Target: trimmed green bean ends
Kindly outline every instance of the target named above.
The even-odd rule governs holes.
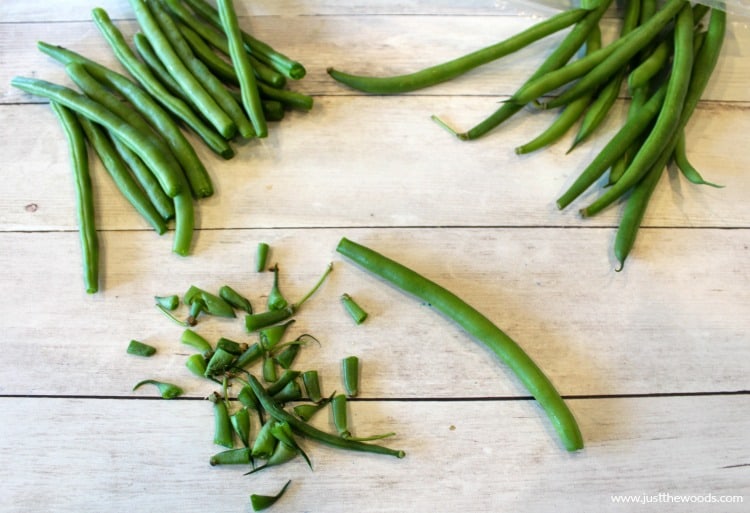
[[[270,248],[269,244],[263,242],[259,242],[257,246],[256,253],[256,266],[255,268],[256,272],[261,272],[265,270],[267,260]]]
[[[170,311],[174,310],[178,307],[180,302],[178,295],[170,295],[168,296],[155,296],[155,300],[157,304]]]
[[[359,325],[365,321],[368,315],[366,311],[362,309],[360,305],[349,295],[349,294],[345,293],[341,295],[341,301],[346,311],[351,316],[355,323]]]
[[[134,391],[146,384],[154,385],[158,389],[160,396],[164,399],[171,399],[179,396],[183,394],[183,390],[179,386],[169,383],[150,379],[149,379],[138,382],[132,389]]]
[[[289,480],[276,495],[271,496],[265,495],[252,494],[250,497],[251,504],[254,511],[260,511],[266,509],[270,507],[281,498],[286,491],[292,480]]]
[[[482,314],[456,295],[405,266],[371,249],[342,237],[336,250],[364,269],[382,278],[407,293],[411,294],[442,313],[491,350],[508,365],[546,412],[567,450],[574,451],[582,449],[584,444],[581,433],[575,418],[549,379],[520,346]]]
[[[350,356],[343,359],[341,367],[342,379],[344,386],[347,395],[351,397],[358,395],[359,377],[359,358],[355,356]]]
[[[127,353],[134,355],[150,357],[156,353],[156,348],[148,344],[135,340],[131,340],[127,348]]]

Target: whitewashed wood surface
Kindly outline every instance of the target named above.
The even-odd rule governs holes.
[[[602,136],[566,156],[570,138],[534,155],[517,157],[512,148],[534,137],[552,117],[528,112],[481,140],[466,144],[453,139],[428,119],[434,113],[463,128],[475,124],[511,94],[559,39],[550,39],[447,84],[398,97],[363,96],[329,80],[325,67],[372,73],[405,72],[454,57],[504,38],[555,12],[547,6],[521,1],[238,1],[242,25],[305,64],[309,75],[293,87],[316,97],[313,112],[290,114],[264,141],[238,146],[238,157],[225,163],[197,144],[218,192],[197,204],[197,233],[191,257],[171,254],[171,235],[155,236],[118,195],[98,165],[93,168],[102,264],[102,292],[89,297],[83,292],[70,170],[65,140],[47,103],[9,87],[12,76],[33,76],[68,84],[61,67],[35,49],[36,40],[64,45],[119,69],[88,15],[93,7],[104,6],[128,36],[137,29],[127,0],[45,2],[3,0],[0,9],[0,171],[6,187],[0,198],[0,355],[0,512],[250,511],[249,493],[273,493],[289,478],[293,486],[272,511],[320,512],[675,511],[746,511],[750,498],[750,202],[750,87],[750,30],[747,19],[731,18],[725,49],[715,76],[688,129],[690,157],[706,178],[727,186],[719,189],[692,186],[672,172],[665,174],[649,208],[637,245],[623,272],[617,274],[611,250],[620,206],[583,221],[573,208],[559,213],[553,202],[604,143],[628,104],[623,96]],[[351,353],[362,358],[362,400],[350,404],[357,434],[394,430],[399,435],[388,443],[408,452],[404,460],[340,452],[305,440],[315,471],[298,462],[249,477],[237,469],[210,468],[212,412],[204,398],[213,387],[191,377],[183,367],[188,351],[178,341],[181,330],[152,308],[153,295],[183,292],[192,283],[212,290],[229,283],[261,306],[273,276],[252,272],[256,243],[269,241],[287,296],[300,297],[330,261],[335,272],[300,313],[293,332],[314,334],[322,343],[304,348],[299,365],[319,369],[327,392],[340,388],[338,361]],[[563,451],[545,416],[510,372],[448,320],[338,257],[334,247],[342,236],[358,240],[401,261],[464,297],[511,335],[548,373],[578,418],[587,446],[578,454]],[[134,383],[149,376],[177,382],[187,391],[183,400],[155,400],[151,390],[130,391]],[[198,327],[209,338],[246,338],[238,321],[210,319]],[[371,314],[365,325],[353,326],[337,300],[342,291],[354,295]],[[124,354],[133,337],[158,347],[157,355],[148,360]],[[679,495],[706,502],[730,496],[743,503],[674,502]],[[653,501],[642,505],[614,503],[619,495]],[[617,30],[618,12],[607,15],[608,37]],[[333,429],[323,416],[315,424]]]

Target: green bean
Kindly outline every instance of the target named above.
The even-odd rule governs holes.
[[[559,96],[547,103],[547,107],[558,107],[577,97],[600,84],[626,65],[637,53],[649,44],[670,21],[682,10],[684,6],[690,4],[685,0],[668,0],[655,16],[642,25],[617,41],[627,41],[627,43],[619,46],[604,60]],[[690,11],[689,21],[692,33],[692,10]]]
[[[252,389],[249,385],[245,385],[237,396],[237,398],[244,407],[257,411],[261,410],[259,402]]]
[[[244,475],[249,475],[267,468],[280,465],[294,459],[298,454],[297,450],[284,443],[277,443],[272,454],[266,461],[264,465],[255,468]]]
[[[310,400],[316,403],[320,403],[323,399],[321,394],[318,371],[314,370],[309,370],[302,373],[302,378],[307,396]]]
[[[291,319],[286,322],[265,328],[259,332],[260,344],[266,352],[271,352],[276,347],[281,340],[288,329],[295,321]]]
[[[262,82],[258,82],[258,87],[263,98],[278,101],[287,106],[294,109],[304,111],[308,111],[312,109],[314,102],[313,97],[293,91],[275,88]]]
[[[249,448],[238,448],[236,449],[229,449],[213,455],[210,459],[210,466],[233,464],[251,464],[251,456]]]
[[[141,342],[137,340],[131,340],[127,348],[127,353],[134,355],[150,357],[156,353],[156,348],[148,344]]]
[[[181,86],[177,82],[169,73],[157,56],[147,37],[142,32],[138,32],[133,35],[133,42],[138,53],[154,77],[170,94],[188,104],[192,105],[190,99],[185,93]]]
[[[271,432],[276,439],[281,443],[293,448],[304,458],[310,469],[312,469],[311,461],[305,452],[299,445],[294,438],[291,426],[285,421],[281,421],[274,424],[271,428]]]
[[[272,310],[265,312],[249,314],[245,316],[245,326],[247,331],[252,332],[289,319],[319,288],[333,268],[331,263],[318,281],[308,293],[295,303],[291,304],[280,310]]]
[[[278,501],[283,495],[287,489],[291,482],[289,479],[287,482],[277,494],[272,496],[255,494],[251,494],[250,499],[252,507],[254,511],[260,511],[268,508]]]
[[[584,115],[578,132],[568,152],[587,139],[601,124],[606,118],[619,95],[623,81],[626,76],[626,69],[624,68],[612,76],[605,85],[601,87],[592,103]],[[620,37],[627,35],[638,26],[641,1],[636,0],[626,2]],[[589,99],[592,95],[588,94],[581,97]]]
[[[235,412],[229,417],[233,428],[238,437],[245,447],[249,447],[251,426],[249,411],[245,408],[241,408]]]
[[[272,100],[267,100],[262,100],[262,105],[264,112],[265,117],[268,122],[281,121],[285,116],[286,112],[284,106],[280,101]]]
[[[232,318],[237,317],[231,304],[230,304],[220,297],[214,294],[208,292],[195,286],[191,286],[184,295],[183,302],[187,305],[192,304],[195,299],[200,298],[205,304],[207,313],[215,316]]]
[[[533,81],[565,65],[581,47],[588,38],[591,31],[598,26],[599,21],[614,0],[601,0],[598,5],[579,21],[563,40],[552,52],[514,95],[518,94]],[[512,102],[504,102],[498,109],[484,120],[467,131],[459,133],[449,127],[436,116],[431,117],[461,140],[473,140],[481,137],[504,122],[523,109],[523,105]]]
[[[205,377],[206,373],[206,359],[204,355],[200,354],[193,354],[186,360],[185,364],[189,371],[195,375],[199,377]]]
[[[299,371],[291,370],[286,369],[282,374],[276,381],[265,389],[267,393],[272,396],[279,392],[289,383],[293,381],[299,377],[300,373]]]
[[[217,0],[218,10],[222,27],[228,41],[231,61],[236,71],[239,80],[243,106],[251,121],[256,134],[260,138],[267,137],[268,131],[254,72],[252,64],[243,46],[241,31],[232,0]]]
[[[78,223],[82,257],[83,275],[84,286],[87,293],[92,294],[97,292],[99,287],[98,254],[98,238],[95,225],[94,207],[85,135],[77,117],[70,109],[51,100],[50,104],[63,129],[68,144],[71,166],[73,172],[76,198],[76,214]]]
[[[172,399],[183,394],[183,390],[178,386],[170,383],[149,379],[141,381],[134,386],[132,390],[134,391],[146,384],[154,385],[158,389],[160,396],[164,399]]]
[[[321,410],[331,401],[335,395],[335,391],[330,397],[324,398],[317,402],[312,404],[301,404],[294,406],[293,411],[301,420],[305,421],[309,421],[315,413]]]
[[[108,173],[123,196],[160,236],[168,230],[164,220],[132,176],[104,130],[89,119],[79,114],[79,118],[87,139],[99,157]]]
[[[620,178],[627,168],[633,157],[642,144],[645,137],[642,132],[626,149],[611,165],[608,176],[608,185],[612,185]],[[628,109],[627,120],[633,119],[641,110],[648,99],[648,95],[650,86],[643,86],[633,91],[631,95],[631,101]],[[649,129],[645,128],[643,132],[647,133]],[[649,123],[644,126],[650,126],[650,121]]]
[[[557,203],[558,208],[562,209],[567,206],[594,183],[630,146],[648,126],[651,120],[656,117],[662,107],[666,92],[666,84],[658,89],[643,107],[632,118],[627,120],[620,129],[581,173],[573,184],[558,198]]]
[[[262,367],[262,372],[263,380],[267,383],[271,383],[275,382],[278,378],[277,370],[276,365],[276,361],[272,358],[268,356],[263,358]]]
[[[279,366],[284,369],[288,369],[290,368],[299,352],[302,343],[300,342],[288,344],[279,354],[274,357]]]
[[[237,126],[227,114],[219,106],[214,98],[206,91],[204,87],[182,61],[171,45],[155,16],[146,0],[129,0],[140,26],[158,56],[172,76],[189,96],[194,104],[199,106],[201,112],[221,135],[227,139],[231,139],[237,131]]]
[[[300,63],[277,51],[266,43],[255,38],[246,32],[242,30],[242,37],[248,50],[259,59],[272,67],[289,78],[296,80],[302,79],[306,73],[304,66]],[[221,25],[220,17],[216,9],[203,0],[186,0],[186,3],[190,5],[192,9],[205,18],[215,26],[220,29]]]
[[[278,392],[271,397],[278,403],[283,404],[292,401],[302,400],[303,396],[301,387],[297,381],[290,381]]]
[[[298,419],[279,406],[265,391],[260,383],[252,374],[248,378],[248,383],[256,395],[265,411],[273,418],[281,422],[288,422],[292,429],[310,438],[330,446],[348,450],[381,454],[394,456],[402,459],[405,455],[404,451],[391,449],[383,446],[348,440],[346,440],[340,437],[320,430]]]
[[[649,135],[621,178],[592,203],[580,211],[585,218],[594,215],[616,200],[643,177],[657,159],[664,147],[664,141],[669,139],[678,130],[685,100],[688,91],[693,64],[693,26],[692,11],[689,4],[682,2],[684,7],[679,13],[675,28],[675,49],[671,75],[667,84],[667,90],[662,108]]]
[[[250,301],[226,284],[219,289],[219,296],[236,309],[242,310],[248,313],[252,313],[252,307]]]
[[[273,453],[278,441],[272,434],[271,430],[277,421],[274,419],[270,419],[262,425],[253,443],[251,453],[254,458],[266,459],[270,458]]]
[[[168,296],[155,296],[155,300],[157,304],[159,304],[165,308],[169,310],[175,310],[179,305],[179,297],[176,295],[170,295]]]
[[[261,272],[265,269],[268,255],[270,247],[267,243],[263,242],[259,242],[257,246],[256,253],[256,261],[255,259],[256,266],[255,268],[256,272]]]
[[[583,440],[575,418],[548,378],[518,344],[483,315],[453,293],[404,266],[366,247],[342,237],[337,247],[337,251],[370,272],[382,278],[404,291],[417,297],[455,322],[491,350],[509,366],[547,413],[567,450],[572,451],[583,449]]]
[[[267,302],[267,306],[268,310],[282,310],[288,306],[288,301],[284,297],[279,288],[279,282],[278,278],[279,274],[278,265],[274,265],[273,270],[274,277],[272,287],[268,295]]]
[[[204,338],[194,331],[190,329],[186,329],[181,336],[181,342],[200,351],[202,354],[207,354],[213,351],[213,349],[209,342]]]
[[[342,360],[341,365],[342,378],[346,394],[351,397],[358,395],[359,375],[359,358],[355,356],[348,356]]]
[[[379,440],[395,436],[395,432],[390,432],[382,434],[365,437],[354,437],[349,430],[348,423],[347,397],[341,393],[332,398],[331,404],[333,416],[334,424],[340,436],[345,439],[362,442]]]
[[[227,406],[226,399],[216,392],[214,392],[208,397],[209,401],[213,403],[214,409],[214,443],[229,448],[233,448],[234,444],[233,437],[233,432]]]
[[[660,42],[651,54],[638,65],[630,74],[628,78],[628,87],[631,91],[644,86],[658,73],[664,69],[664,65],[669,59],[672,52],[672,44],[668,39]]]
[[[224,350],[236,356],[243,354],[248,348],[248,344],[244,343],[237,342],[233,340],[223,337],[222,337],[217,341],[216,348],[217,350],[220,349]]]
[[[192,75],[214,101],[219,108],[228,115],[236,131],[244,138],[251,138],[256,135],[250,122],[242,109],[227,91],[221,82],[208,68],[204,63],[197,58],[179,31],[176,23],[161,5],[161,4],[153,1],[150,5],[152,13],[163,34],[171,48]],[[224,134],[228,139],[232,137]]]
[[[98,103],[66,87],[42,80],[22,77],[14,77],[11,82],[13,86],[26,92],[47,98],[67,107],[81,115],[101,125],[114,135],[118,137],[132,150],[141,157],[148,166],[153,170],[164,190],[169,196],[174,197],[180,190],[179,178],[182,170],[173,166],[171,162],[160,153],[158,145],[148,138],[144,138],[140,132],[128,124],[124,124],[120,118]]]
[[[590,11],[583,9],[569,9],[560,13],[500,42],[449,61],[408,74],[388,77],[373,77],[354,75],[328,68],[327,72],[334,79],[350,87],[364,92],[380,94],[398,94],[423,89],[450,80],[478,67],[513,53],[549,35],[564,29],[577,22]]]
[[[516,154],[523,154],[532,152],[551,144],[561,138],[580,118],[583,113],[589,106],[593,94],[589,94],[577,99],[565,107],[562,112],[548,128],[532,140],[520,146],[515,148]],[[586,44],[586,55],[589,55],[601,47],[601,31],[597,26],[590,34]]]
[[[217,348],[213,353],[207,364],[206,370],[204,373],[205,378],[219,375],[223,373],[228,369],[232,367],[237,357],[238,356],[221,348]]]
[[[686,147],[686,140],[684,130],[677,139],[673,154],[673,160],[682,173],[685,178],[694,184],[701,185],[705,185],[718,188],[722,188],[723,186],[704,180],[698,170],[692,165],[687,156]]]
[[[237,360],[233,364],[235,368],[243,369],[249,365],[259,360],[263,357],[264,351],[261,345],[257,343],[254,343],[247,348],[243,353],[238,356]]]
[[[161,0],[180,21],[179,29],[198,57],[219,76],[228,81],[235,84],[239,83],[236,72],[232,66],[222,59],[218,57],[206,43],[216,48],[229,57],[229,45],[225,34],[216,30],[214,26],[197,17],[178,0]],[[252,54],[248,54],[257,78],[276,88],[282,88],[286,83],[286,77],[258,59]]]
[[[340,297],[342,303],[344,307],[347,312],[357,325],[358,325],[365,321],[368,315],[366,311],[362,309],[360,305],[347,293],[343,293]]]

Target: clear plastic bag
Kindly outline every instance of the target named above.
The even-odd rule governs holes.
[[[708,6],[722,9],[731,15],[738,15],[750,18],[750,0],[701,0],[693,3],[700,3]],[[535,3],[555,9],[562,10],[570,8],[572,6],[587,6],[599,0],[531,0]]]

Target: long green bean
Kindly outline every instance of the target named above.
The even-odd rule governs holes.
[[[491,350],[507,364],[547,413],[567,450],[574,451],[583,449],[583,439],[575,418],[549,379],[519,345],[486,317],[450,291],[391,259],[351,240],[342,237],[336,250],[363,268],[384,279],[404,291],[415,296],[448,317]]]
[[[99,282],[99,265],[98,236],[96,230],[93,197],[85,135],[78,119],[74,112],[52,100],[50,104],[62,127],[68,143],[71,165],[74,177],[76,200],[76,213],[78,222],[82,256],[84,285],[87,293],[92,294],[98,292]]]

